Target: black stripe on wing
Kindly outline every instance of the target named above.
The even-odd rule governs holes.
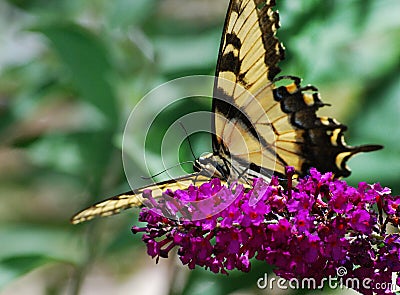
[[[333,172],[336,177],[346,177],[350,175],[350,170],[346,165],[346,161],[355,154],[362,152],[368,152],[378,150],[383,147],[379,145],[349,146],[345,143],[344,134],[348,127],[340,123],[333,118],[323,117],[318,117],[316,113],[319,108],[326,105],[321,100],[319,94],[314,86],[309,86],[301,87],[300,82],[300,78],[294,77],[285,77],[293,80],[292,84],[274,89],[274,99],[279,102],[282,112],[286,114],[288,121],[292,127],[292,141],[288,140],[285,144],[280,137],[289,138],[286,134],[281,134],[279,129],[276,130],[277,134],[276,145],[278,155],[280,145],[288,146],[292,152],[292,156],[301,158],[300,167],[295,167],[298,175],[303,176],[308,173],[309,168],[313,167],[317,168],[320,172]],[[287,160],[284,164],[291,164]]]
[[[279,27],[279,16],[278,12],[271,10],[276,1],[247,0],[243,1],[237,0],[231,0],[226,17],[220,47],[216,72],[216,77],[230,80],[233,83],[229,86],[219,85],[220,80],[216,79],[214,87],[213,112],[218,113],[224,116],[228,119],[235,118],[240,120],[254,136],[256,131],[251,123],[246,117],[245,113],[237,101],[242,91],[233,86],[231,86],[237,83],[252,94],[256,93],[273,79],[279,72],[278,62],[284,58],[284,48],[276,37],[276,31]],[[221,146],[223,139],[220,133],[223,128],[220,126],[216,127],[216,121],[213,117],[213,145],[214,153],[217,154],[221,151]],[[215,99],[221,97],[223,99]]]

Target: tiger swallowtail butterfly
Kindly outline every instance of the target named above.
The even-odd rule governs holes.
[[[316,111],[325,104],[320,99],[318,91],[313,85],[301,86],[301,79],[293,76],[277,77],[280,70],[278,64],[284,57],[284,48],[275,35],[280,25],[278,12],[273,10],[274,0],[231,0],[228,8],[221,40],[216,71],[212,107],[214,115],[212,122],[213,133],[212,138],[213,152],[196,160],[194,166],[195,173],[130,191],[102,201],[76,214],[70,221],[75,224],[100,216],[106,216],[116,214],[127,208],[143,206],[143,191],[152,190],[153,197],[160,197],[166,189],[174,190],[185,189],[194,184],[199,185],[208,181],[215,176],[228,183],[233,180],[247,182],[255,177],[262,177],[269,180],[272,174],[284,177],[285,166],[293,166],[297,176],[304,176],[312,166],[323,172],[333,172],[335,177],[345,177],[351,174],[345,163],[352,156],[360,152],[367,152],[377,150],[383,147],[376,145],[367,145],[353,147],[346,145],[343,134],[347,127],[331,118],[318,117]],[[247,151],[238,151],[235,133],[239,134],[245,142]],[[265,127],[274,132],[274,139],[265,136]],[[277,80],[288,80],[285,86],[276,86]],[[266,114],[270,122],[265,122],[259,119]],[[252,94],[251,99],[243,94],[243,89]],[[275,157],[274,165],[269,165],[271,156]]]

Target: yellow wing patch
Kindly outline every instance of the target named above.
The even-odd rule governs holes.
[[[275,168],[275,136],[270,117],[274,120],[280,120],[282,116],[279,103],[274,100],[273,91],[273,79],[279,72],[278,62],[284,57],[284,48],[275,36],[279,23],[279,14],[272,10],[275,1],[249,0],[232,0],[229,6],[222,39],[216,73],[217,78],[214,87],[214,93],[213,110],[216,114],[214,118],[214,151],[226,158],[250,165],[260,173],[264,175],[271,175]]]

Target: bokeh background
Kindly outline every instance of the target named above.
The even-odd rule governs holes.
[[[256,280],[271,269],[264,264],[254,263],[250,274],[234,272],[227,276],[211,274],[201,269],[189,271],[174,257],[162,259],[158,265],[148,257],[139,236],[133,236],[129,228],[136,223],[137,211],[127,213],[77,226],[68,223],[72,214],[95,201],[128,190],[121,159],[121,140],[126,120],[135,104],[149,91],[159,84],[184,75],[214,73],[220,37],[228,0],[89,0],[2,0],[0,6],[0,294],[82,294],[267,294],[272,290],[257,290]],[[286,60],[280,64],[284,74],[298,75],[319,88],[324,101],[333,104],[320,112],[334,117],[350,126],[346,136],[349,144],[371,143],[385,145],[385,150],[356,157],[349,162],[353,172],[348,181],[355,185],[358,181],[378,182],[391,187],[396,195],[400,193],[400,17],[400,2],[396,0],[278,0],[282,26],[277,35],[286,47]],[[208,103],[182,103],[173,107],[165,118],[178,117],[188,111],[200,109],[209,110]],[[156,125],[148,141],[157,161],[158,146],[165,128],[161,123]],[[193,139],[196,154],[210,150],[209,142],[201,136]],[[181,160],[191,160],[189,147],[184,144],[179,152]],[[139,175],[149,176],[141,163],[137,163]],[[289,294],[289,291],[275,290],[277,294]],[[292,291],[299,294],[313,293],[308,291]]]

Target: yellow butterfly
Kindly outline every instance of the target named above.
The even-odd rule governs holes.
[[[165,190],[185,189],[192,185],[199,185],[216,176],[226,183],[236,180],[245,183],[256,177],[262,177],[269,181],[273,174],[283,177],[286,166],[294,166],[297,177],[305,175],[310,167],[315,167],[321,172],[333,172],[336,177],[347,177],[350,173],[345,162],[356,153],[378,150],[382,146],[370,145],[351,147],[346,145],[343,136],[346,126],[331,118],[321,118],[316,115],[318,108],[324,106],[315,87],[300,85],[301,78],[291,76],[277,77],[280,70],[277,63],[284,58],[284,48],[275,35],[280,25],[278,12],[272,9],[275,4],[274,0],[231,0],[228,9],[223,31],[216,70],[212,108],[213,114],[213,133],[212,138],[213,152],[196,160],[194,166],[195,173],[171,180],[133,190],[100,202],[76,214],[70,221],[75,224],[100,216],[112,215],[131,207],[139,207],[143,205],[143,190],[152,190],[155,198],[161,196]],[[276,82],[283,79],[289,81],[285,86],[275,87]]]

